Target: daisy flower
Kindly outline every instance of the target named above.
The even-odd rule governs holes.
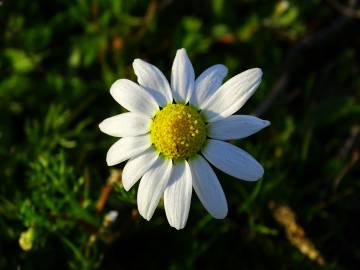
[[[124,187],[127,191],[140,179],[137,195],[137,203],[139,212],[144,219],[150,220],[161,198],[163,197],[166,216],[170,225],[178,229],[184,228],[188,217],[193,187],[204,208],[215,218],[222,219],[227,215],[228,209],[225,195],[217,177],[209,163],[233,177],[248,181],[255,181],[262,177],[264,171],[261,165],[247,152],[225,141],[244,138],[257,132],[271,123],[253,116],[243,115],[234,115],[253,94],[261,82],[262,72],[259,68],[249,69],[235,76],[222,84],[223,79],[227,74],[227,68],[223,65],[214,65],[203,72],[196,80],[193,67],[184,49],[178,49],[172,67],[170,84],[158,68],[140,59],[134,60],[133,66],[139,84],[126,79],[118,79],[111,87],[110,92],[112,96],[127,112],[105,119],[99,126],[101,131],[112,136],[121,138],[108,149],[106,160],[109,167],[128,160],[123,170],[122,181]]]

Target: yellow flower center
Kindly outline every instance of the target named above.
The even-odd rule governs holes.
[[[155,115],[150,131],[151,140],[156,150],[167,158],[174,160],[178,160],[187,159],[193,156],[202,149],[206,140],[207,130],[204,121],[198,111],[192,107],[182,104],[168,104]]]

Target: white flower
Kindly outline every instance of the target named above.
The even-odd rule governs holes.
[[[259,68],[250,69],[235,76],[221,85],[224,78],[227,74],[227,68],[222,65],[215,65],[207,69],[195,80],[194,70],[185,49],[178,49],[172,68],[171,87],[161,71],[147,62],[137,59],[132,64],[138,79],[138,84],[126,79],[119,79],[111,86],[110,93],[119,104],[129,111],[106,119],[99,125],[101,131],[109,135],[122,138],[112,145],[107,154],[107,164],[111,166],[129,159],[123,170],[122,179],[124,188],[128,190],[140,179],[137,197],[138,211],[145,219],[150,220],[162,196],[164,200],[165,211],[169,224],[177,229],[183,229],[188,217],[193,187],[203,205],[212,216],[219,219],[225,218],[228,210],[226,198],[217,177],[208,162],[233,177],[253,182],[263,176],[263,168],[251,155],[237,147],[224,141],[243,138],[252,135],[271,123],[253,116],[241,115],[234,115],[253,94],[261,82],[262,72]]]

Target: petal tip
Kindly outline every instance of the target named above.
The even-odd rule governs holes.
[[[139,213],[145,220],[150,221],[152,217],[153,216],[148,213],[145,213],[139,209],[138,210]]]
[[[255,75],[256,73],[256,75],[260,80],[262,78],[263,74],[262,69],[260,68],[253,68],[252,70]]]
[[[180,59],[184,60],[183,61],[185,60],[186,62],[186,59],[189,59],[187,52],[185,48],[182,48],[178,49],[176,53],[175,58],[180,57]]]
[[[259,164],[258,172],[256,172],[256,173],[252,179],[249,180],[252,181],[256,181],[260,180],[263,176],[264,174],[264,170],[262,166],[262,165]]]
[[[263,73],[261,68],[255,67],[257,68],[251,68],[239,74],[244,74],[244,73],[251,77],[256,81],[260,81],[262,79]]]
[[[271,122],[267,120],[263,120],[264,122],[264,126],[266,127],[271,125]]]
[[[226,218],[228,213],[228,209],[225,209],[227,210],[221,213],[212,214],[212,216],[216,219],[224,219]]]
[[[138,58],[134,59],[134,60],[132,64],[135,69],[135,65],[136,66],[143,63],[145,61],[141,60],[143,59]]]
[[[117,163],[113,161],[108,158],[106,158],[107,167],[108,166],[113,166],[117,164]]]
[[[99,123],[98,126],[101,132],[105,132],[103,131],[104,125],[104,121],[103,121]]]
[[[119,86],[122,83],[123,79],[119,79],[117,80],[112,84],[110,88],[110,92],[111,96],[115,97],[114,95],[117,90],[118,92]]]
[[[112,154],[108,152],[106,158],[107,167],[108,166],[113,166],[118,164],[119,163],[121,162],[118,162],[111,157],[112,155]]]
[[[221,75],[225,77],[227,75],[228,71],[228,69],[225,65],[221,64],[217,64],[217,68],[218,67],[221,74]]]
[[[127,190],[127,192],[132,188],[126,184],[125,185],[123,180],[122,183],[122,184],[126,192]]]
[[[185,225],[186,224],[171,224],[169,223],[171,227],[175,228],[176,230],[180,230],[184,229]]]
[[[181,48],[177,50],[177,52],[182,53],[186,53],[186,49],[185,48]]]
[[[107,159],[106,162],[108,167],[109,165],[109,167],[112,166],[116,165],[117,164]]]

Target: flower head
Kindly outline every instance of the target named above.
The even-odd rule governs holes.
[[[161,71],[153,65],[139,59],[134,60],[133,66],[138,79],[138,84],[125,79],[118,80],[111,86],[110,93],[119,104],[129,111],[106,119],[99,126],[101,131],[109,135],[121,138],[109,148],[106,159],[109,167],[128,160],[123,170],[122,179],[124,188],[128,190],[140,179],[137,198],[139,212],[145,219],[150,220],[161,198],[164,197],[165,211],[169,224],[177,229],[181,229],[185,226],[188,216],[193,188],[203,205],[212,216],[220,219],[225,217],[228,211],[226,198],[217,177],[208,162],[233,177],[253,182],[263,176],[263,168],[249,153],[224,141],[243,138],[253,134],[271,123],[253,116],[241,115],[234,115],[254,93],[261,81],[262,73],[259,68],[253,68],[239,74],[222,84],[223,80],[227,74],[227,68],[222,65],[215,65],[207,69],[195,80],[193,67],[184,49],[179,49],[174,60],[171,77],[171,86]]]

